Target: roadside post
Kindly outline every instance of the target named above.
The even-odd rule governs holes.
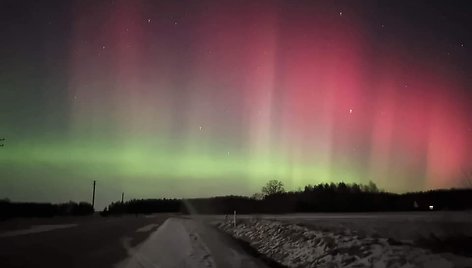
[[[235,229],[236,225],[236,210],[234,210],[233,221],[233,226]]]

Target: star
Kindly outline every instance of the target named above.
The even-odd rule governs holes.
[[[148,18],[147,21],[149,24],[151,22],[151,18]]]
[[[352,114],[353,110],[351,109],[349,109],[349,113]]]
[[[178,25],[178,21],[174,21],[174,25]]]
[[[102,49],[106,49],[106,46],[104,45],[103,44]]]
[[[343,15],[343,11],[341,11],[343,10],[339,11],[339,16],[342,16]]]

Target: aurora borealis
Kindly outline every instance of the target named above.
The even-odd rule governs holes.
[[[2,31],[0,83],[0,137],[6,138],[5,146],[0,148],[0,196],[18,200],[52,201],[89,200],[91,180],[97,179],[97,202],[103,205],[119,198],[123,190],[128,197],[188,197],[232,194],[252,195],[269,179],[281,179],[290,191],[314,183],[338,181],[365,183],[371,180],[386,190],[399,192],[463,186],[463,172],[472,168],[471,24],[469,4],[426,1],[402,1],[395,4],[372,1],[36,1],[24,2],[6,1],[2,3]]]

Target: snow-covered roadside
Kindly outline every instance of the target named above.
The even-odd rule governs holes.
[[[408,267],[471,267],[472,263],[465,261],[463,257],[460,264],[438,254],[434,254],[427,250],[408,245],[398,243],[391,239],[375,237],[361,237],[355,234],[341,233],[314,230],[294,224],[289,224],[276,221],[254,219],[241,221],[235,228],[230,221],[217,223],[217,227],[237,238],[248,242],[259,252],[283,265],[290,267]]]
[[[209,267],[235,267],[247,268],[256,267],[265,267],[264,264],[248,255],[234,243],[232,243],[220,233],[212,228],[196,220],[185,218],[171,218],[166,221],[141,244],[133,248],[129,246],[129,240],[123,239],[123,245],[130,257],[115,266],[118,268],[149,267]]]

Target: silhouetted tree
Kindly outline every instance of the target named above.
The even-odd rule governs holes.
[[[285,191],[283,183],[280,181],[274,179],[269,181],[268,181],[266,185],[262,187],[262,193],[264,196],[268,196],[278,194],[284,193]]]
[[[365,187],[364,191],[369,192],[375,193],[379,192],[379,190],[377,186],[374,182],[370,181],[369,182],[368,184],[363,187]]]
[[[265,196],[261,193],[254,193],[252,196],[253,199],[258,200],[262,200],[264,197]]]

